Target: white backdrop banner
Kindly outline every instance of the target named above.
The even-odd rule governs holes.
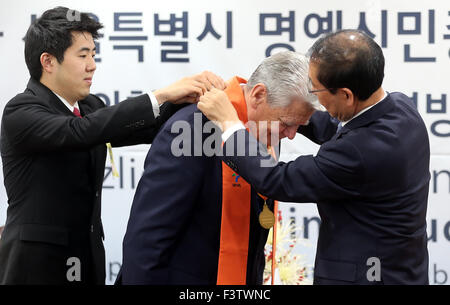
[[[165,86],[184,76],[210,70],[227,79],[235,75],[247,78],[266,56],[284,49],[305,52],[322,33],[343,28],[356,28],[366,31],[382,47],[386,60],[384,88],[388,91],[402,91],[413,99],[428,128],[432,154],[430,167],[431,179],[427,220],[428,224],[430,263],[429,279],[431,284],[450,284],[450,118],[448,106],[450,72],[450,2],[442,0],[348,0],[344,1],[320,0],[307,2],[294,0],[262,1],[246,1],[230,0],[225,2],[193,0],[139,1],[86,1],[17,0],[0,2],[0,64],[2,75],[0,86],[0,111],[13,96],[25,89],[29,76],[23,56],[23,38],[31,21],[51,7],[64,6],[90,13],[105,25],[97,44],[97,67],[91,92],[100,96],[107,105],[114,105],[127,97]],[[113,149],[121,178],[113,178],[108,163],[105,173],[102,214],[105,231],[107,284],[113,283],[121,264],[122,242],[135,189],[143,171],[143,164],[149,145]],[[302,228],[294,237],[306,241],[296,245],[295,252],[304,254],[311,276],[320,219],[315,204],[282,203],[281,207],[283,219],[291,221]],[[294,159],[301,154],[314,154],[319,147],[299,135],[292,141],[283,141],[281,158],[285,161]],[[6,221],[7,197],[2,185],[0,192],[0,225]]]

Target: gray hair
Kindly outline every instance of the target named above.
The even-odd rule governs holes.
[[[265,85],[267,89],[268,99],[268,104],[272,107],[288,107],[294,98],[301,98],[317,110],[317,104],[315,96],[308,92],[309,86],[309,79],[308,75],[309,65],[309,58],[300,53],[291,51],[283,51],[266,58],[262,62],[253,73],[249,79],[247,85],[249,88],[253,88],[256,84],[261,83]]]

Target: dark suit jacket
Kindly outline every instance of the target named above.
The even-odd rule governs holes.
[[[100,204],[106,154],[105,143],[110,142],[116,146],[151,142],[162,122],[168,118],[169,109],[162,110],[162,115],[155,120],[149,96],[144,95],[126,100],[115,106],[107,107],[97,96],[91,95],[78,103],[84,119],[77,118],[47,87],[31,78],[24,93],[19,94],[7,103],[3,113],[1,135],[1,152],[3,164],[4,180],[9,202],[6,223],[0,247],[0,284],[61,284],[68,283],[66,273],[73,264],[67,265],[67,260],[71,257],[79,258],[81,265],[81,279],[83,283],[105,284],[105,264]]]
[[[216,284],[219,252],[222,202],[222,163],[219,157],[202,154],[202,144],[208,143],[209,133],[201,133],[207,119],[197,110],[196,105],[190,105],[179,111],[169,119],[157,135],[145,161],[145,171],[137,187],[123,244],[123,264],[117,283],[128,284]],[[268,230],[262,228],[257,220],[264,202],[252,189],[249,250],[247,268],[247,284],[258,284],[262,282],[265,258],[263,249],[267,239]],[[187,148],[185,156],[176,156],[172,151],[172,146],[180,147],[180,140],[183,135],[185,140],[183,148]],[[217,144],[221,146],[220,133],[216,132]],[[180,125],[190,132],[179,131]]]
[[[234,150],[234,156],[224,156],[223,160],[250,183],[258,192],[275,199],[291,202],[316,202],[322,222],[319,234],[315,264],[314,284],[349,284],[353,283],[372,284],[428,284],[428,260],[426,226],[426,216],[429,181],[429,142],[426,128],[419,114],[408,97],[400,93],[390,93],[387,98],[348,123],[335,135],[336,125],[325,111],[314,114],[309,125],[299,130],[321,146],[316,156],[302,156],[289,163],[277,163],[272,160],[272,167],[259,167],[263,155],[252,157],[236,157],[236,151],[247,149],[256,140],[243,130],[238,131],[223,146],[224,151],[237,136],[246,133],[246,140]],[[371,257],[379,258],[381,270],[381,281],[368,281],[367,273],[372,276],[376,275]]]

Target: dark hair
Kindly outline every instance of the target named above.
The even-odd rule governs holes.
[[[349,88],[359,100],[366,100],[381,86],[384,76],[384,57],[381,49],[372,38],[363,32],[358,30],[341,30],[336,32],[327,34],[323,37],[316,41],[309,51],[311,58],[311,62],[318,64],[318,72],[317,79],[335,95],[337,88]]]
[[[40,57],[42,53],[47,52],[55,56],[60,64],[64,59],[64,53],[73,43],[72,31],[83,32],[89,32],[95,40],[99,37],[98,30],[104,26],[95,20],[86,13],[83,13],[63,7],[56,7],[56,8],[45,11],[42,16],[34,21],[30,26],[25,36],[25,60],[31,77],[39,81],[42,75],[42,67],[40,61]]]

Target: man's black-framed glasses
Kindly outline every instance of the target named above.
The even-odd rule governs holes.
[[[310,88],[312,88],[308,90],[309,95],[310,94],[313,94],[319,92],[328,91],[332,89],[328,88],[325,88],[313,90],[310,90],[313,88],[311,79],[308,79],[308,87]]]
[[[322,88],[324,89],[310,90],[307,91],[311,94],[319,92],[331,90],[327,88]]]

